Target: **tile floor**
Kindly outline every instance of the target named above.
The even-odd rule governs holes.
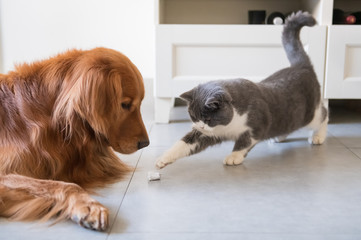
[[[179,121],[168,124],[155,124],[152,120],[152,108],[146,106],[144,112],[145,122],[150,134],[151,143],[149,147],[131,155],[121,155],[122,159],[131,165],[136,167],[136,171],[125,180],[99,191],[100,196],[94,197],[110,209],[111,226],[107,232],[97,232],[81,228],[69,221],[50,226],[49,223],[36,223],[12,222],[0,218],[0,239],[38,239],[90,240],[141,239],[167,240],[188,239],[200,240],[227,239],[265,240],[274,239],[296,240],[345,239],[361,239],[361,114],[332,109],[327,142],[321,146],[310,146],[307,142],[308,131],[302,130],[292,134],[285,143],[260,143],[250,152],[243,165],[231,167],[222,165],[222,160],[232,149],[232,144],[226,143],[209,149],[199,154],[183,159],[161,170],[161,181],[147,182],[147,173],[154,170],[155,159],[191,128],[184,108],[176,109],[173,114],[184,117],[185,121]]]

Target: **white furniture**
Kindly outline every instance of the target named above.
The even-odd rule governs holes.
[[[326,64],[325,79],[325,98],[332,99],[361,99],[361,25],[333,25],[329,24],[328,32]],[[342,9],[346,11],[361,11],[361,1],[349,0],[334,0],[334,7]]]
[[[329,26],[336,35],[343,34],[335,32],[338,28],[342,29],[350,26],[331,26],[333,4],[333,0],[195,0],[156,0],[156,71],[155,82],[155,122],[165,123],[169,122],[169,114],[174,102],[175,97],[203,82],[220,79],[245,78],[255,81],[260,81],[279,69],[290,66],[281,44],[282,26],[266,25],[248,25],[248,10],[266,10],[268,14],[275,11],[290,12],[302,9],[308,11],[314,15],[319,24],[312,28],[304,28],[301,33],[301,39],[314,65],[317,76],[322,86],[325,80],[325,64],[331,71],[333,62],[327,60],[326,45],[327,41],[332,42],[329,35],[327,40],[327,30]],[[353,60],[361,60],[361,52],[356,43],[344,53]],[[347,65],[354,80],[356,75],[361,76],[360,70],[353,65]],[[331,73],[335,78],[334,83],[326,82],[327,94],[332,94],[327,90],[338,82],[340,76]],[[355,38],[360,38],[360,34],[355,34]],[[334,52],[335,56],[342,53]],[[353,0],[341,0],[347,2]],[[361,44],[361,38],[357,41]],[[332,44],[340,44],[336,42]]]

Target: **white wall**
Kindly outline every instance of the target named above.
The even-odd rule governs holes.
[[[99,46],[111,48],[124,53],[138,66],[144,78],[153,78],[154,72],[154,2],[150,0],[0,0],[0,40],[1,72],[7,72],[13,68],[14,63],[27,62],[42,59],[71,48],[87,49]]]

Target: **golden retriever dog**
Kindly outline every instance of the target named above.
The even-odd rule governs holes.
[[[57,220],[70,219],[84,227],[104,232],[108,225],[108,210],[88,194],[91,189],[118,181],[133,169],[120,161],[113,151],[129,154],[147,146],[149,142],[140,111],[141,102],[144,96],[144,87],[142,77],[135,65],[124,55],[114,50],[103,48],[97,48],[89,51],[72,50],[46,60],[17,66],[15,71],[0,75],[0,216],[18,220],[48,219],[53,218]]]

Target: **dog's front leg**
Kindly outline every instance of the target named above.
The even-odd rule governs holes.
[[[19,175],[11,174],[10,175],[0,176],[0,216],[9,217],[18,220],[40,219],[45,220],[55,217],[59,220],[64,219],[71,219],[83,227],[95,230],[102,231],[106,230],[108,223],[108,210],[99,203],[90,197],[86,191],[76,184],[59,181],[36,179]]]

